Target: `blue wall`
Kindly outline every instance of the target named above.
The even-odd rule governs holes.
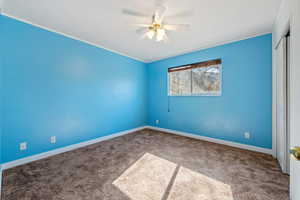
[[[4,51],[0,46],[0,167],[1,169],[2,157],[2,144],[3,126],[3,110],[2,112],[3,106],[3,98],[4,94],[3,85],[3,57]],[[2,21],[1,14],[0,16],[0,43],[1,41],[1,37]],[[0,168],[0,170],[0,182],[2,177],[1,170]],[[1,182],[0,184],[1,186]]]
[[[2,61],[3,55],[2,57],[3,52],[0,46],[0,168],[1,168],[2,158],[2,136],[3,122],[2,117],[3,113],[2,111],[3,101],[2,103],[3,97],[3,68]],[[1,26],[2,28],[1,22],[2,22],[0,19],[0,32],[1,30]],[[1,180],[1,169],[0,170],[0,182]],[[1,33],[0,36],[1,38]]]
[[[103,136],[120,131],[134,128],[145,125],[146,119],[146,67],[144,63],[101,49],[65,37],[0,15],[1,26],[0,30],[1,58],[3,62],[2,66],[4,90],[0,90],[2,95],[4,92],[3,105],[3,117],[2,122],[3,128],[2,143],[3,157],[2,162],[6,162],[68,145]],[[28,150],[19,152],[19,142],[28,142]],[[57,136],[57,144],[50,144],[50,136]]]
[[[147,65],[148,84],[148,124],[154,126],[188,132],[198,135],[221,139],[268,148],[272,148],[272,38],[271,33],[263,36],[253,38],[187,54],[155,62]],[[168,104],[167,89],[167,68],[187,64],[214,59],[222,58],[223,80],[222,96],[218,97],[208,97],[204,96],[196,97],[170,97],[170,112],[167,111]],[[251,132],[251,139],[248,140],[244,138],[244,132]],[[156,119],[161,120],[158,125],[154,124]]]
[[[155,62],[147,64],[98,48],[0,15],[0,90],[1,94],[0,103],[1,108],[0,123],[0,141],[2,153],[2,163],[114,133],[147,124],[236,142],[268,148],[272,147],[272,53],[271,44],[272,38],[270,34]],[[223,74],[223,84],[222,97],[170,97],[170,112],[168,112],[167,81],[167,68],[218,58],[222,58]],[[19,152],[19,144],[25,140],[28,144],[28,150]],[[251,139],[245,140],[243,134],[246,130],[252,133]],[[50,144],[50,136],[57,136],[57,144]],[[155,124],[156,119],[160,119],[160,125]]]

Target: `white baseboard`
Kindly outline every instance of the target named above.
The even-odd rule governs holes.
[[[242,149],[259,152],[272,155],[273,152],[272,149],[263,148],[250,145],[243,144],[235,142],[227,141],[219,139],[212,138],[204,136],[197,135],[185,132],[168,129],[151,126],[146,126],[146,128],[147,128],[159,131],[170,133],[178,135],[192,138],[202,140],[220,144],[226,145]]]
[[[0,171],[7,169],[21,165],[31,162],[46,158],[52,156],[69,151],[83,147],[93,144],[103,141],[115,138],[121,136],[138,131],[142,130],[146,128],[147,127],[143,126],[141,127],[140,127],[116,133],[111,135],[101,137],[83,142],[71,145],[53,150],[27,157],[12,161],[8,162],[2,164],[2,170]]]
[[[120,132],[110,135],[102,137],[71,145],[53,150],[27,157],[12,161],[5,163],[3,163],[1,167],[1,171],[7,169],[21,165],[31,162],[46,158],[52,156],[69,151],[73,150],[93,144],[103,141],[111,139],[124,135],[131,133],[148,128],[149,129],[170,133],[183,136],[192,138],[211,142],[230,146],[248,150],[259,152],[272,155],[272,149],[263,148],[250,145],[242,144],[234,142],[227,141],[203,136],[193,134],[174,130],[162,128],[151,126],[144,126],[136,128]]]

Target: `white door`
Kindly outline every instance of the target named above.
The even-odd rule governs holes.
[[[277,59],[277,82],[276,80],[277,86],[276,85],[277,91],[277,109],[276,107],[277,112],[276,116],[277,126],[276,130],[277,130],[276,138],[277,144],[277,155],[276,155],[282,170],[285,173],[287,173],[287,137],[287,115],[286,111],[287,101],[287,86],[286,81],[287,69],[286,42],[286,38],[283,38],[280,43],[276,51]]]
[[[289,3],[291,3],[291,25],[290,29],[291,33],[291,55],[290,74],[291,78],[290,85],[291,83],[290,92],[290,147],[300,146],[300,0],[290,0]],[[290,174],[291,196],[291,200],[300,200],[300,161],[291,158],[290,165]]]

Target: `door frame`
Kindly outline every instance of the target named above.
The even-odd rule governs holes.
[[[291,19],[287,20],[284,26],[283,37],[279,40],[275,46],[272,51],[273,55],[272,80],[272,94],[273,92],[272,99],[272,154],[274,158],[277,158],[278,149],[277,144],[277,136],[278,132],[277,127],[278,126],[277,121],[278,113],[277,109],[278,95],[277,91],[278,87],[277,88],[278,82],[277,77],[278,73],[277,50],[279,46],[283,39],[285,39],[287,44],[287,36],[290,32],[290,20]],[[292,80],[290,75],[291,63],[291,46],[289,46],[289,57],[288,59],[287,54],[283,55],[286,57],[286,80],[288,84],[286,90],[286,94],[289,95],[292,88],[291,89],[291,84],[290,84]],[[283,173],[289,173],[290,160],[289,151],[289,143],[290,145],[289,137],[290,133],[288,132],[287,131],[285,142],[286,151],[285,154],[285,161],[286,161],[283,167]],[[286,109],[286,130],[289,131],[290,129],[290,114],[289,109],[290,107],[290,95],[287,100],[286,104],[289,104],[289,105]],[[289,42],[291,42],[291,37],[289,37]],[[288,46],[284,46],[285,50]]]

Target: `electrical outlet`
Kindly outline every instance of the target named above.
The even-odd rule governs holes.
[[[50,141],[52,143],[56,143],[56,136],[51,136]]]
[[[21,144],[20,142],[20,150],[22,151],[27,149],[27,143],[26,142],[22,142]]]
[[[158,120],[156,120],[155,123],[158,124],[161,122]]]
[[[244,136],[246,139],[250,139],[251,136],[250,132],[246,132],[245,131]]]

